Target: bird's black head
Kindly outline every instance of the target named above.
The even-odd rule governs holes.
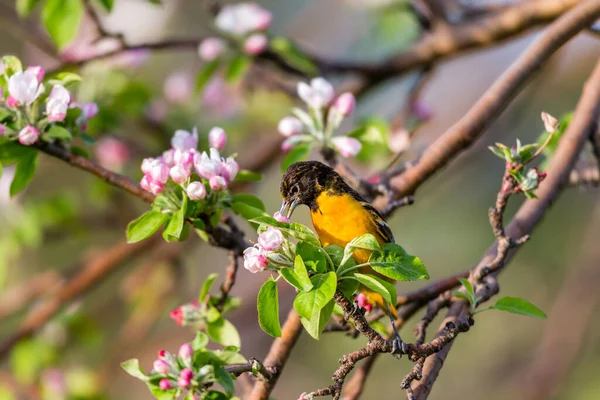
[[[305,161],[292,164],[285,172],[280,185],[280,191],[283,201],[280,213],[289,218],[297,205],[304,204],[313,210],[317,209],[316,198],[324,191],[332,188],[334,183],[339,181],[345,185],[338,173],[328,166],[318,161]]]

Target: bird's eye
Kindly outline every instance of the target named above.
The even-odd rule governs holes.
[[[295,194],[299,192],[299,188],[298,185],[295,185],[290,188],[290,193],[291,195]]]

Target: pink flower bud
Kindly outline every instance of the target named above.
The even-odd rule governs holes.
[[[194,85],[192,77],[188,72],[175,72],[168,76],[164,82],[163,89],[165,99],[170,103],[179,104],[185,103],[191,98]]]
[[[194,356],[194,351],[190,344],[186,343],[182,345],[181,346],[178,353],[180,358],[185,359],[190,359]]]
[[[170,318],[174,320],[175,320],[176,324],[182,326],[183,324],[183,311],[181,307],[178,307],[178,308],[170,312]]]
[[[194,377],[194,373],[189,368],[185,368],[180,371],[180,378],[183,378],[189,381]],[[193,349],[192,352],[193,354]],[[191,350],[191,347],[190,348]]]
[[[209,179],[215,176],[220,175],[221,171],[221,161],[208,156],[206,152],[201,153],[197,153],[194,159],[194,165],[197,172],[200,176],[206,179]]]
[[[169,364],[165,361],[161,359],[158,359],[154,361],[153,366],[154,369],[157,373],[162,374],[167,374],[170,370],[171,368]]]
[[[321,77],[311,79],[310,85],[303,82],[298,82],[297,91],[299,96],[310,108],[319,109],[329,104],[334,96],[334,88],[328,81]]]
[[[9,105],[16,101],[17,104],[30,105],[41,95],[44,90],[43,84],[39,81],[38,81],[36,73],[29,71],[20,71],[15,73],[9,78],[8,85],[8,89],[9,95],[14,98],[9,100]]]
[[[165,358],[167,354],[165,350],[159,350],[158,352],[158,356],[160,359],[164,359]]]
[[[221,56],[224,51],[226,47],[225,42],[221,39],[213,37],[206,39],[200,43],[198,50],[199,55],[202,60],[207,61],[212,61]]]
[[[236,176],[239,171],[239,166],[235,160],[231,157],[228,157],[227,160],[221,163],[221,174],[225,179],[228,183],[234,180]]]
[[[192,200],[196,201],[204,199],[206,195],[206,189],[203,183],[199,182],[191,182],[188,186],[186,190],[188,197]]]
[[[167,165],[163,160],[155,159],[152,165],[150,173],[152,180],[157,182],[163,184],[167,182],[169,177],[169,169]]]
[[[225,132],[222,128],[218,127],[213,127],[209,132],[208,136],[209,142],[209,146],[218,150],[222,150],[225,145],[227,137]]]
[[[423,121],[430,119],[433,115],[433,111],[422,102],[422,101],[417,100],[410,103],[410,110],[413,115],[417,118]]]
[[[190,176],[191,172],[190,169],[182,165],[176,165],[170,169],[170,176],[173,180],[175,182],[179,184],[181,184],[187,181]]]
[[[274,227],[269,227],[268,229],[260,234],[258,238],[258,243],[264,250],[269,251],[276,251],[280,249],[282,244],[284,240],[284,236],[280,230]]]
[[[297,134],[301,133],[303,130],[303,124],[297,117],[287,116],[280,120],[278,127],[278,132],[285,137],[290,137]]]
[[[195,149],[187,150],[181,150],[177,149],[173,154],[173,161],[174,165],[181,165],[187,168],[191,168],[193,164],[194,159],[196,150]]]
[[[352,93],[346,92],[339,96],[335,101],[332,106],[332,107],[338,111],[343,115],[346,116],[350,115],[353,111],[355,107],[355,98]]]
[[[163,192],[164,192],[165,189],[163,184],[159,182],[155,181],[151,181],[150,184],[150,192],[154,194],[155,195],[157,195]]]
[[[227,181],[224,177],[220,176],[214,176],[209,179],[209,184],[212,190],[214,191],[218,191],[223,190],[227,188]]]
[[[267,10],[261,7],[260,8],[256,13],[255,22],[255,29],[258,30],[264,30],[268,28],[271,24],[272,20],[272,13]]]
[[[48,101],[46,107],[46,112],[49,121],[54,122],[63,121],[66,116],[66,114],[70,101],[70,95],[68,91],[61,85],[54,85],[54,86],[48,98]]]
[[[194,128],[192,133],[184,130],[176,130],[171,140],[171,146],[176,149],[185,150],[196,149],[198,145],[198,137],[197,130]]]
[[[279,211],[276,211],[273,216],[278,222],[289,223],[291,222],[290,219],[282,215],[281,215]]]
[[[142,172],[146,175],[150,175],[151,173],[153,164],[155,160],[154,158],[146,158],[142,160],[141,168]]]
[[[89,102],[81,105],[80,108],[81,108],[83,117],[87,120],[94,118],[98,113],[99,111],[98,105],[94,102]]]
[[[267,36],[261,33],[255,33],[250,36],[245,40],[244,45],[244,50],[247,54],[252,55],[257,55],[263,52],[268,46],[268,40]]]
[[[140,182],[140,186],[145,190],[150,192],[151,190],[151,186],[152,178],[148,175],[144,175],[144,176]]]
[[[5,132],[5,126],[4,124],[0,124],[0,136],[4,134]]]
[[[38,140],[40,133],[36,128],[30,125],[28,125],[21,130],[18,135],[18,139],[21,144],[26,145],[32,145]]]
[[[372,307],[372,306],[368,301],[368,297],[362,292],[357,295],[356,300],[357,304],[360,308],[364,308],[367,312],[371,311]]]
[[[285,139],[283,143],[281,144],[281,148],[283,152],[288,152],[296,145],[301,142],[306,141],[307,136],[305,135],[294,135]]]
[[[184,389],[190,386],[191,381],[182,377],[180,377],[177,382],[179,387],[183,389]]]
[[[263,271],[267,268],[268,264],[268,260],[261,250],[255,247],[250,247],[245,250],[243,255],[244,259],[244,267],[252,273],[255,273]]]
[[[123,142],[115,138],[106,137],[99,140],[95,148],[95,152],[100,164],[108,168],[116,170],[121,170],[129,159],[129,149]]]
[[[172,388],[171,382],[167,379],[161,379],[159,383],[159,388],[162,390],[167,390],[171,388]]]
[[[168,165],[166,166],[172,167],[176,164],[175,159],[175,154],[176,150],[175,149],[171,149],[164,152],[163,151],[162,157],[163,161]]]
[[[8,96],[7,101],[6,100],[8,107],[15,108],[18,106],[18,101],[15,97],[11,96]]]
[[[41,83],[43,80],[45,73],[44,68],[43,68],[40,66],[31,66],[26,69],[26,71],[33,73],[36,77],[38,82]]]
[[[334,137],[331,141],[335,147],[343,157],[353,157],[357,155],[360,151],[362,147],[361,143],[357,139],[346,136],[339,137]]]

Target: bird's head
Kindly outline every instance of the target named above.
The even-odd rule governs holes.
[[[285,172],[280,185],[280,191],[283,201],[280,211],[281,215],[285,216],[289,218],[297,206],[302,204],[306,205],[313,210],[317,209],[316,198],[325,190],[327,190],[331,181],[337,179],[342,179],[332,168],[318,161],[305,161],[292,164]]]

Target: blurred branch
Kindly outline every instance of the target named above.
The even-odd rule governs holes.
[[[562,16],[547,28],[543,35],[534,42],[484,94],[470,110],[453,126],[426,149],[414,166],[408,169],[398,176],[388,176],[381,180],[388,183],[394,194],[393,198],[398,199],[414,193],[421,184],[478,139],[487,127],[522,89],[524,85],[533,75],[549,58],[561,46],[600,16],[600,2],[593,0],[583,2]],[[376,208],[383,209],[389,199],[382,197],[375,200]],[[524,4],[537,4],[542,2]]]
[[[26,281],[21,283],[17,286],[6,289],[2,294],[0,301],[0,321],[12,314],[20,310],[34,299],[42,294],[45,294],[52,290],[60,281],[60,275],[55,271],[46,271],[32,277]]]
[[[583,147],[591,132],[600,113],[600,62],[598,62],[592,74],[586,83],[581,97],[577,105],[573,119],[563,136],[547,170],[548,177],[540,187],[537,192],[538,199],[529,199],[525,201],[516,214],[506,230],[506,236],[512,238],[523,237],[530,234],[550,206],[556,199],[560,192],[567,182],[570,173]],[[428,357],[423,368],[422,379],[413,386],[414,399],[426,399],[429,395],[451,347],[451,343],[433,357]],[[453,302],[439,332],[438,336],[444,333],[444,329],[448,323],[454,322],[468,310],[468,306],[463,300]],[[472,271],[480,271],[498,257],[500,243],[496,242],[486,253],[478,265]],[[479,286],[475,296],[488,300],[498,289],[498,285],[484,284]],[[503,264],[488,277],[494,279],[516,252],[517,247],[512,247],[507,252]],[[599,9],[600,3],[592,1]]]

